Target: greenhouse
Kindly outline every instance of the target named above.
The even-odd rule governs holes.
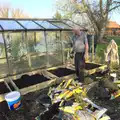
[[[67,59],[67,55],[70,48],[70,42],[72,35],[72,28],[79,25],[69,20],[64,20],[44,19],[0,19],[0,67],[1,65],[0,74],[0,78],[2,78],[8,76],[15,75],[21,73],[27,72],[40,68],[45,68],[52,67],[57,65],[61,65],[65,63]]]
[[[87,95],[86,91],[90,91],[92,88],[91,84],[95,85],[96,82],[92,81],[93,83],[82,86],[76,79],[75,69],[73,61],[73,57],[71,57],[71,51],[72,49],[71,42],[73,35],[73,28],[79,27],[82,31],[86,29],[75,23],[69,20],[39,19],[0,19],[0,67],[1,65],[0,74],[0,119],[2,115],[2,120],[6,118],[10,120],[15,120],[17,115],[17,119],[24,120],[23,116],[26,116],[25,119],[30,120],[31,118],[37,120],[41,119],[42,120],[52,120],[57,115],[56,111],[62,110],[62,107],[58,107],[62,100],[63,101],[72,100],[73,103],[77,101],[79,103],[77,96],[81,97],[80,100],[80,106],[78,105],[76,106],[84,109],[90,109],[88,104],[89,98],[88,101],[83,101]],[[93,61],[86,61],[84,73],[85,73],[85,79],[88,82],[92,80],[89,76],[94,76],[98,74],[102,75],[106,74],[108,69],[107,65],[98,64]],[[10,99],[16,97],[16,95],[10,95],[14,93],[19,94],[19,98],[16,98],[20,101],[15,100],[13,101],[17,102],[10,106],[9,103],[9,95],[13,96]],[[106,120],[110,120],[106,114],[107,109],[103,107],[104,113],[103,112],[100,117],[107,116]],[[64,92],[60,92],[60,96],[64,96],[62,98],[58,96],[58,100],[48,96],[55,96],[56,99],[61,89]],[[98,110],[100,111],[101,106],[97,106],[96,111]],[[94,118],[91,112],[89,117]],[[12,112],[12,110],[19,110],[15,112]],[[93,102],[92,105],[96,106]],[[54,86],[58,86],[56,89]],[[76,114],[72,115],[76,117]],[[54,95],[54,90],[56,91]],[[79,118],[82,119],[80,115]],[[50,100],[50,103],[47,102]],[[69,108],[70,110],[73,108]],[[91,40],[94,41],[94,39]],[[94,49],[91,50],[94,51]],[[64,115],[61,116],[64,117]]]

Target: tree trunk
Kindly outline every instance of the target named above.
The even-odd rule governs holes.
[[[101,32],[100,30],[99,32],[97,41],[100,42],[104,41],[103,40],[103,39],[105,32],[106,28],[104,28],[106,27],[102,28]]]

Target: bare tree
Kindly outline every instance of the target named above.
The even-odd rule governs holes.
[[[29,16],[23,12],[23,10],[19,8],[13,8],[9,5],[11,4],[6,3],[5,4],[1,4],[0,7],[0,18],[28,18]]]
[[[95,33],[96,33],[97,40],[100,42],[102,39],[103,38],[106,27],[109,17],[110,13],[114,10],[120,7],[120,2],[119,2],[116,0],[90,0],[92,1],[88,0],[84,1],[86,0],[79,1],[81,0],[77,0],[78,4],[81,4],[82,3],[86,9],[86,11],[85,11],[87,14],[94,28]]]
[[[16,9],[12,9],[11,12],[11,17],[14,18],[28,18],[28,15],[27,15],[23,12],[24,11],[18,8]]]
[[[96,35],[97,41],[101,42],[102,39],[106,28],[107,23],[109,19],[109,17],[113,11],[120,7],[120,3],[119,0],[71,0],[71,3],[74,5],[74,8],[72,12],[75,12],[72,14],[77,14],[82,15],[80,14],[86,13],[88,18],[89,18],[90,22],[92,25],[94,29],[94,31]],[[69,1],[70,1],[70,0],[66,0]],[[63,8],[65,7],[60,7]],[[61,0],[57,0],[59,1]]]
[[[6,4],[2,5],[1,3],[0,8],[0,18],[8,18],[9,16],[10,9],[11,9],[9,4]]]
[[[62,13],[62,17],[64,18],[68,18],[72,20],[72,16],[75,14],[76,6],[75,8],[76,5],[75,4],[71,4],[71,1],[69,0],[63,0],[65,1],[61,0],[57,0],[57,1],[56,5],[58,10]]]

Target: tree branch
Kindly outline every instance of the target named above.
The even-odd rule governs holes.
[[[110,9],[109,12],[113,11],[111,10],[115,10],[115,9],[120,7],[120,4]]]
[[[120,4],[120,2],[117,1],[113,1],[114,4]]]
[[[102,5],[102,3],[103,5],[102,0],[100,0],[99,4],[100,8],[101,15],[103,12]]]

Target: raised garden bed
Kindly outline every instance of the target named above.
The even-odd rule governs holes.
[[[103,65],[92,63],[86,63],[85,66],[85,72],[89,75],[93,74],[97,72],[99,73],[100,72],[106,69],[107,67],[107,65]],[[75,74],[75,70],[70,69],[61,67],[58,68],[49,70],[47,71],[57,76],[58,77],[69,76],[67,75]]]
[[[27,87],[40,83],[50,80],[51,79],[49,79],[44,76],[39,74],[34,74],[36,75],[30,75],[32,76],[27,75],[23,75],[20,79],[14,80],[15,83],[19,89]]]
[[[94,63],[86,63],[85,66],[85,72],[89,75],[95,74],[98,73],[98,74],[101,73],[107,73],[108,71],[107,72],[108,68],[107,65],[98,64]]]
[[[57,76],[57,77],[61,77],[66,76],[71,74],[75,74],[75,71],[67,68],[58,68],[56,69],[47,71],[49,72]]]

